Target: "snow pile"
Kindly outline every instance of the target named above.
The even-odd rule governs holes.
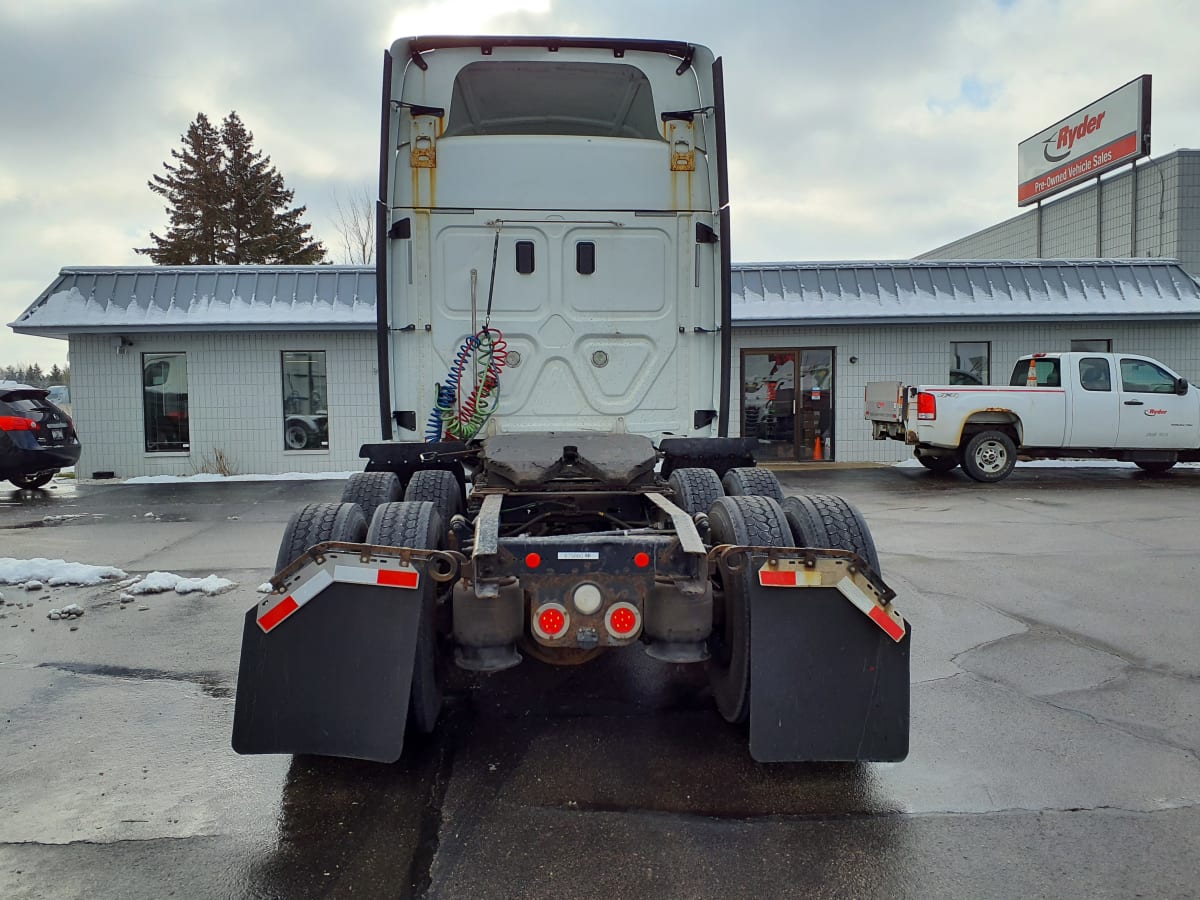
[[[69,604],[60,609],[51,609],[46,617],[51,620],[72,619],[80,617],[84,615],[84,610],[76,604]]]
[[[136,583],[128,587],[127,594],[137,595],[168,592],[172,590],[179,594],[201,592],[208,595],[218,594],[235,586],[235,582],[217,576],[212,574],[204,578],[188,578],[165,572],[156,571],[150,573]]]
[[[114,567],[93,565],[40,558],[25,560],[0,556],[0,584],[26,584],[30,582],[42,582],[52,586],[73,585],[97,585],[106,580],[126,577],[126,572]]]
[[[279,474],[268,474],[224,475],[204,473],[186,476],[162,475],[133,477],[122,481],[126,484],[204,483],[210,482],[231,481],[253,482],[265,481],[306,480],[346,480],[355,472],[325,472],[305,473],[291,472]]]

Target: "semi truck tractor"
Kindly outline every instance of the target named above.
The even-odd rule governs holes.
[[[408,735],[436,729],[445,673],[454,665],[486,677],[516,665],[575,665],[606,653],[643,651],[664,664],[705,666],[718,714],[748,728],[750,756],[759,761],[904,759],[908,747],[910,626],[896,608],[867,525],[853,504],[827,493],[785,497],[775,474],[754,464],[755,439],[731,435],[730,239],[722,65],[707,48],[687,42],[567,37],[455,37],[399,39],[384,56],[377,237],[380,440],[361,447],[366,470],[349,478],[340,503],[308,503],[293,515],[281,540],[270,591],[245,616],[232,745],[240,753],[300,753],[395,761]]]

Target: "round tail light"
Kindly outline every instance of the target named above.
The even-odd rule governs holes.
[[[609,608],[605,618],[606,629],[614,639],[622,640],[634,637],[640,629],[641,623],[641,615],[636,606],[623,602],[615,604]]]
[[[557,639],[566,635],[569,622],[569,615],[565,607],[557,603],[547,603],[539,607],[534,616],[532,626],[536,635],[544,639],[551,640]]]

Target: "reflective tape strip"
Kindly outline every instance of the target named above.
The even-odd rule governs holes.
[[[319,570],[312,578],[300,585],[266,612],[259,615],[258,623],[264,632],[268,632],[301,607],[334,581],[333,577],[324,570]]]
[[[413,568],[390,569],[335,565],[333,580],[340,582],[398,587],[413,589],[417,588],[419,583],[419,573]]]
[[[898,613],[890,614],[872,598],[865,593],[848,577],[844,577],[835,585],[839,591],[895,641],[899,642],[905,636],[905,628],[903,622]]]
[[[772,570],[765,566],[759,569],[759,577],[760,585],[770,587],[820,587],[823,583],[820,571],[807,569],[803,570],[790,569]]]

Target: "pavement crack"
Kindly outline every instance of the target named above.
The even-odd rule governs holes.
[[[455,755],[448,742],[443,740],[438,749],[438,763],[430,783],[428,793],[419,819],[417,844],[411,860],[409,872],[409,885],[414,897],[425,898],[433,885],[432,869],[439,848],[445,798],[452,778]]]

